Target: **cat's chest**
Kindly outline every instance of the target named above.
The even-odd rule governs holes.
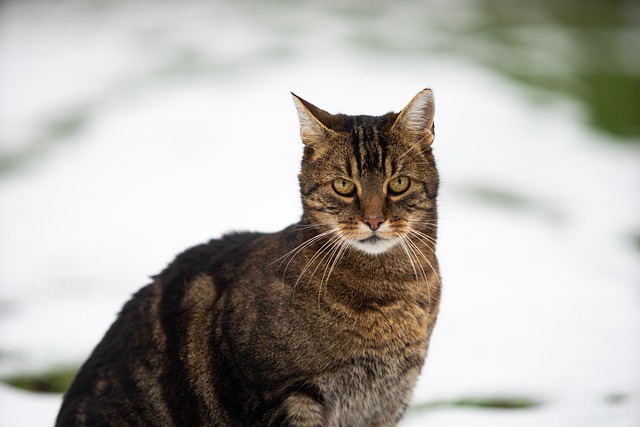
[[[333,369],[326,373],[319,379],[325,391],[327,399],[328,418],[334,420],[327,425],[340,426],[350,426],[395,425],[409,402],[412,390],[421,369],[425,357],[429,326],[428,315],[420,309],[406,305],[403,310],[396,309],[379,311],[360,318],[355,316],[350,324],[346,323],[341,326],[339,335],[343,344],[343,351],[336,353],[337,359]]]
[[[327,329],[333,330],[333,336],[344,344],[344,350],[351,354],[396,355],[401,358],[406,353],[411,353],[424,346],[428,340],[435,313],[431,313],[428,307],[417,298],[398,299],[394,303],[381,306],[374,305],[363,309],[353,310],[352,308],[334,309],[330,318],[325,318]]]
[[[341,426],[355,427],[360,426],[392,426],[399,420],[409,401],[422,364],[422,358],[407,358],[403,356],[391,358],[377,355],[363,355],[348,360],[344,365],[321,380],[325,392],[327,416],[327,425],[336,427]]]

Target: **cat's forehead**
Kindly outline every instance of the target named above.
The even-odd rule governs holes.
[[[373,128],[381,132],[388,132],[399,114],[391,112],[381,116],[361,115],[349,115],[341,114],[331,115],[331,119],[328,123],[328,127],[334,131],[343,132],[349,132],[362,127]]]
[[[352,152],[352,156],[355,162],[357,170],[363,172],[367,171],[371,172],[383,169],[387,161],[389,144],[390,146],[389,136],[385,134],[385,131],[374,124],[366,123],[358,123],[351,130],[347,143],[350,147]]]
[[[407,163],[415,163],[415,157],[421,157],[421,151],[416,149],[415,144],[411,144],[406,140],[390,133],[390,124],[383,117],[361,116],[355,116],[348,130],[343,131],[343,137],[341,143],[343,150],[340,150],[342,157],[341,161],[346,163],[345,167],[349,169],[350,175],[375,174],[388,174],[390,170],[394,170]]]

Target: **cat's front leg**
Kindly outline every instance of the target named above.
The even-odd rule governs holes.
[[[292,427],[322,427],[327,425],[326,420],[326,408],[319,400],[306,393],[299,392],[295,392],[286,397],[283,404],[282,410],[285,420],[284,425]]]

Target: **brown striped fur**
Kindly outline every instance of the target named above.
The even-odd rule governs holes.
[[[299,178],[304,212],[300,222],[274,234],[234,233],[187,250],[126,303],[118,317],[79,372],[65,396],[56,424],[60,426],[327,426],[337,427],[395,426],[410,403],[412,390],[423,364],[438,311],[440,288],[435,252],[438,176],[432,154],[434,102],[430,89],[423,90],[400,112],[377,117],[332,115],[295,96],[305,149]],[[351,194],[340,194],[340,189],[352,189]]]

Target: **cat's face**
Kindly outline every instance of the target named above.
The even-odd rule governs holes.
[[[370,255],[381,254],[396,248],[406,251],[416,251],[415,242],[421,242],[428,245],[433,240],[436,223],[436,199],[438,188],[438,176],[431,150],[434,108],[432,92],[427,89],[418,94],[400,113],[389,113],[381,117],[332,115],[293,95],[301,122],[301,136],[305,146],[300,181],[305,218],[336,243],[353,247]]]

